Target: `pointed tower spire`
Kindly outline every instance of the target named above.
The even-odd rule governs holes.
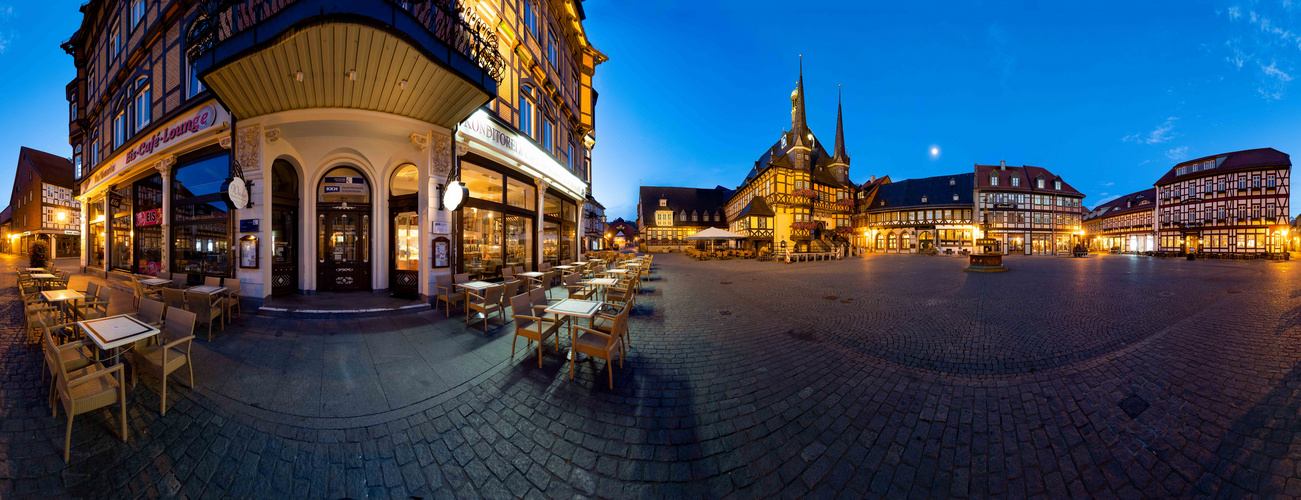
[[[792,131],[795,136],[794,143],[799,146],[807,147],[810,141],[808,137],[809,132],[806,121],[804,91],[802,71],[802,55],[800,55],[799,78],[796,90],[793,96],[793,116]]]
[[[842,115],[842,108],[840,92],[841,92],[838,85],[838,100],[837,119],[833,157],[832,164],[849,164],[849,159],[844,146],[843,122]]]

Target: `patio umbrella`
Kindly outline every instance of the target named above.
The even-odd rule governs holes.
[[[713,240],[724,239],[743,239],[744,236],[725,230],[717,228],[708,228],[686,238],[688,240],[710,240],[712,249]]]

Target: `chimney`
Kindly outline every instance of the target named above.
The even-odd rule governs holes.
[[[1000,162],[1000,170],[1005,170],[1006,166],[1006,162],[1002,160]]]
[[[874,176],[873,174],[870,179],[870,182],[875,182],[876,178],[875,174]]]

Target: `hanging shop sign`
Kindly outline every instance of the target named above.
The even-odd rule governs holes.
[[[230,178],[225,184],[222,189],[222,197],[230,209],[242,209],[248,207],[250,199],[246,182],[240,177],[236,176]]]
[[[479,109],[458,126],[457,130],[464,136],[472,139],[522,164],[521,168],[528,173],[544,178],[553,184],[562,187],[580,200],[587,187],[581,179],[534,143],[530,138],[518,134],[509,127],[498,122],[486,111]]]
[[[468,189],[464,184],[459,181],[451,181],[445,189],[443,199],[446,210],[453,211],[459,210],[468,196]]]
[[[135,227],[153,226],[161,224],[161,209],[153,209],[135,213]]]

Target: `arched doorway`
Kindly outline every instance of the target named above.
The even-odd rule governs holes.
[[[371,268],[370,258],[371,222],[370,218],[371,200],[370,184],[358,170],[350,167],[336,167],[328,172],[321,181],[317,191],[317,286],[320,291],[371,290]]]
[[[933,242],[931,232],[924,231],[919,234],[918,243],[919,247],[919,251],[923,251],[928,249],[932,247]]]
[[[419,295],[418,284],[420,253],[420,225],[418,207],[418,170],[413,164],[407,164],[400,167],[395,171],[389,184],[390,188],[389,197],[391,232],[390,281],[389,286],[393,296],[414,297]]]
[[[278,296],[296,293],[299,289],[298,249],[299,233],[298,229],[299,185],[297,172],[291,164],[283,159],[274,160],[271,172],[272,209],[271,233],[272,241],[271,277],[272,295]]]

